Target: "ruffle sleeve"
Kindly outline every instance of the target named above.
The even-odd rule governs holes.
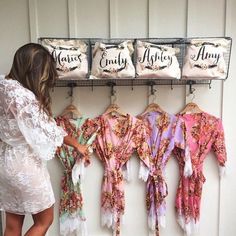
[[[7,94],[8,100],[8,112],[12,113],[18,125],[19,129],[23,136],[26,142],[32,149],[34,154],[39,158],[43,160],[48,160],[53,158],[55,154],[57,147],[62,145],[64,138],[67,134],[63,129],[57,126],[55,121],[51,118],[40,108],[39,103],[34,94],[30,91],[21,86],[18,82],[14,81],[12,86],[8,86],[9,90]]]

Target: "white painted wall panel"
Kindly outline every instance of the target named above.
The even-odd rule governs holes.
[[[188,17],[187,21],[188,25],[188,36],[223,36],[224,34],[225,12],[225,0],[189,0],[188,3]]]
[[[185,0],[177,1],[163,1],[149,0],[149,16],[148,14],[149,22],[149,37],[186,37],[186,27],[187,3]],[[174,236],[180,236],[184,234],[177,223],[175,216],[175,207],[174,207],[176,191],[179,179],[178,172],[178,167],[177,162],[172,155],[166,167],[166,179],[168,186],[168,195],[166,199],[167,204],[167,208],[166,221],[167,226],[165,229],[161,229],[161,235],[172,235],[174,231]],[[156,101],[162,108],[170,113],[176,113],[181,110],[185,103],[185,86],[179,86],[181,87],[176,86],[173,90],[168,86],[157,86],[157,99]]]
[[[68,37],[68,9],[67,0],[37,0],[36,4],[38,17],[38,23],[39,37]]]
[[[89,38],[94,37],[102,37],[106,38],[109,37],[109,0],[98,0],[100,1],[89,0],[83,1],[85,0],[78,0],[76,1],[77,17],[78,33],[78,37],[85,37]]]
[[[29,41],[29,36],[28,13],[28,1],[26,0],[17,1],[13,0],[1,0],[0,3],[0,43],[1,41],[0,52],[1,57],[0,62],[0,73],[7,73],[11,66],[15,50],[21,46]],[[11,42],[11,46],[9,48],[9,42]]]
[[[147,37],[148,29],[148,1],[146,0],[116,0],[117,2],[117,23],[118,33],[117,37]]]
[[[236,47],[235,43],[236,35],[236,1],[232,0],[227,0],[226,23],[226,34],[232,37],[234,41],[232,51],[231,64],[229,78],[224,85],[223,100],[223,118],[226,137],[227,145],[228,157],[227,176],[221,180],[221,186],[220,217],[220,235],[235,235],[236,229],[235,219],[236,217],[236,204],[233,202],[236,198],[236,188],[235,177],[236,173],[235,169],[236,165],[236,136],[235,138],[236,131],[236,127],[235,118],[236,110],[235,106],[236,96],[235,90],[236,86],[236,70],[235,66],[236,58]]]
[[[17,48],[30,40],[35,41],[37,36],[60,37],[149,37],[219,36],[224,36],[225,30],[228,36],[236,37],[236,2],[232,0],[168,0],[164,1],[158,0],[85,0],[20,0],[0,0],[0,55],[4,55],[4,59],[0,59],[0,73],[6,73],[10,68],[14,52]],[[234,222],[236,215],[236,209],[234,202],[236,195],[234,166],[236,165],[235,154],[236,125],[234,119],[235,111],[234,107],[235,95],[234,89],[236,85],[234,81],[236,70],[232,66],[236,63],[235,46],[232,54],[230,75],[223,88],[221,81],[213,81],[211,90],[206,86],[196,86],[195,100],[203,110],[219,117],[222,112],[222,101],[223,103],[223,115],[229,159],[228,176],[219,183],[217,164],[214,155],[210,154],[204,164],[204,171],[207,181],[203,187],[203,197],[201,211],[201,227],[199,236],[236,236],[236,226]],[[122,227],[122,235],[127,236],[135,235],[140,236],[148,235],[146,218],[145,193],[145,185],[137,178],[138,172],[138,159],[134,154],[131,159],[132,171],[132,182],[125,183],[126,199],[125,223]],[[106,236],[111,235],[111,231],[105,229],[100,226],[100,191],[103,172],[103,168],[97,157],[93,156],[91,165],[87,170],[87,175],[83,186],[85,211],[88,221],[88,228],[91,236]],[[95,87],[93,91],[89,88],[78,88],[74,90],[75,103],[83,114],[90,117],[94,117],[102,113],[109,103],[110,88]],[[172,156],[166,168],[166,178],[169,189],[169,194],[167,198],[167,228],[161,230],[161,236],[183,236],[183,232],[176,222],[174,205],[175,195],[178,179],[178,167],[176,161]],[[147,87],[135,87],[133,91],[128,87],[117,87],[117,102],[124,110],[136,115],[143,111],[148,102],[148,92]],[[156,86],[157,92],[156,102],[165,110],[171,113],[176,113],[183,107],[186,101],[185,92],[188,92],[188,87],[177,86],[172,90],[167,86]],[[59,187],[62,169],[58,160],[51,160],[48,165],[57,202],[55,206],[55,220],[47,236],[54,236],[59,235],[58,218],[58,208],[60,193]],[[53,108],[55,115],[59,114],[69,102],[66,88],[56,88],[53,94]],[[32,222],[28,216],[23,229],[26,230]],[[30,1],[30,9],[27,2]]]
[[[186,29],[187,9],[187,0],[181,0],[177,1],[167,0],[164,1],[160,0],[149,0],[149,33],[149,37],[182,37],[186,36]]]
[[[212,0],[204,1],[188,1],[187,35],[188,37],[197,36],[219,36],[224,35],[224,23],[225,5],[223,0],[216,1]],[[216,163],[215,156],[211,153],[204,162],[203,173],[207,180],[203,186],[201,210],[200,227],[200,236],[208,236],[210,231],[212,235],[218,235],[219,211],[219,203],[220,199],[219,190],[220,192],[219,186],[218,169]],[[197,89],[196,94],[195,100],[204,111],[219,117],[221,116],[222,86],[221,81],[215,81],[210,91],[205,88]],[[214,195],[214,202],[212,199]]]

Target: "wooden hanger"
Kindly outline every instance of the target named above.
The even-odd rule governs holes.
[[[203,112],[196,103],[192,102],[190,102],[187,104],[186,105],[183,110],[178,113],[180,114],[190,114],[197,113],[201,113]]]
[[[71,100],[69,105],[65,108],[61,114],[61,116],[70,116],[72,118],[76,117],[77,118],[82,117],[82,115],[80,111],[79,111],[75,105],[73,105],[73,89],[75,85],[75,84],[72,83],[68,85],[70,88],[69,96],[71,97]]]
[[[81,117],[82,115],[78,109],[77,109],[75,105],[71,104],[69,104],[63,111],[61,114],[61,116],[71,116],[72,118],[76,117],[77,118]]]
[[[161,113],[166,113],[158,104],[154,102],[156,99],[156,88],[155,90],[153,86],[155,85],[151,80],[148,85],[150,85],[151,90],[148,100],[150,100],[150,96],[153,96],[152,102],[146,107],[143,113],[140,114],[143,115],[149,112],[155,111]]]
[[[156,103],[150,103],[145,109],[143,113],[140,115],[143,115],[149,112],[155,111],[161,113],[165,113],[165,111]]]
[[[105,115],[110,114],[114,114],[114,113],[121,116],[128,116],[126,115],[128,114],[121,110],[121,109],[118,105],[113,103],[114,104],[110,104],[107,108],[103,114]]]
[[[192,95],[193,96],[191,100],[191,102],[187,103],[183,110],[178,113],[181,114],[186,114],[201,113],[203,112],[196,103],[193,102],[193,101],[195,97],[195,93],[194,95],[195,90],[196,89],[192,88],[192,83],[189,83],[189,95]]]
[[[128,114],[121,110],[121,109],[116,103],[116,94],[115,96],[116,91],[114,89],[115,84],[111,82],[111,83],[108,84],[108,86],[111,86],[111,102],[109,106],[108,106],[103,114],[105,115],[109,114],[114,113],[121,116],[128,116],[126,115]]]

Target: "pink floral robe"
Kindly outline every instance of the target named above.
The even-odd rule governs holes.
[[[165,198],[168,194],[167,185],[164,178],[165,174],[165,168],[168,161],[170,157],[172,151],[175,147],[181,150],[185,154],[182,161],[185,165],[186,162],[185,170],[185,174],[192,173],[191,165],[191,161],[188,148],[185,141],[184,134],[184,122],[180,119],[174,115],[171,115],[165,112],[152,111],[139,116],[149,129],[148,136],[148,144],[151,151],[151,159],[150,166],[147,178],[146,196],[147,204],[148,216],[148,220],[149,228],[154,231],[155,235],[159,236],[159,225],[165,228],[165,221],[166,207]],[[142,164],[141,162],[141,172],[144,172]]]
[[[173,150],[180,164],[180,178],[176,198],[176,208],[178,220],[179,223],[188,236],[198,229],[200,213],[200,205],[203,183],[205,182],[205,178],[203,174],[203,163],[207,155],[211,149],[215,152],[221,171],[224,170],[226,159],[226,151],[224,139],[224,132],[221,120],[209,114],[203,112],[201,113],[185,114],[181,115],[185,123],[186,131],[186,137],[190,152],[193,169],[193,174],[189,177],[183,177],[183,158],[184,154],[180,149]]]
[[[102,162],[104,166],[104,174],[102,186],[101,206],[102,224],[113,228],[114,235],[120,235],[120,226],[122,215],[124,214],[125,204],[123,180],[124,180],[124,175],[123,171],[127,169],[127,163],[135,149],[136,149],[140,158],[146,167],[149,167],[150,156],[148,146],[146,142],[146,128],[140,120],[128,114],[126,116],[110,114],[104,114],[95,119],[95,121],[100,128],[94,143],[94,146],[99,158]]]

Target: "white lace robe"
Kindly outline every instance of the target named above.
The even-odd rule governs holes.
[[[49,120],[47,115],[39,110],[39,104],[34,94],[30,91],[22,86],[18,81],[5,79],[4,76],[0,76],[0,210],[20,214],[25,214],[27,213],[34,214],[52,206],[55,200],[48,171],[46,165],[46,161],[53,158],[57,147],[63,143],[63,139],[66,134],[65,131],[58,127],[53,119]]]

